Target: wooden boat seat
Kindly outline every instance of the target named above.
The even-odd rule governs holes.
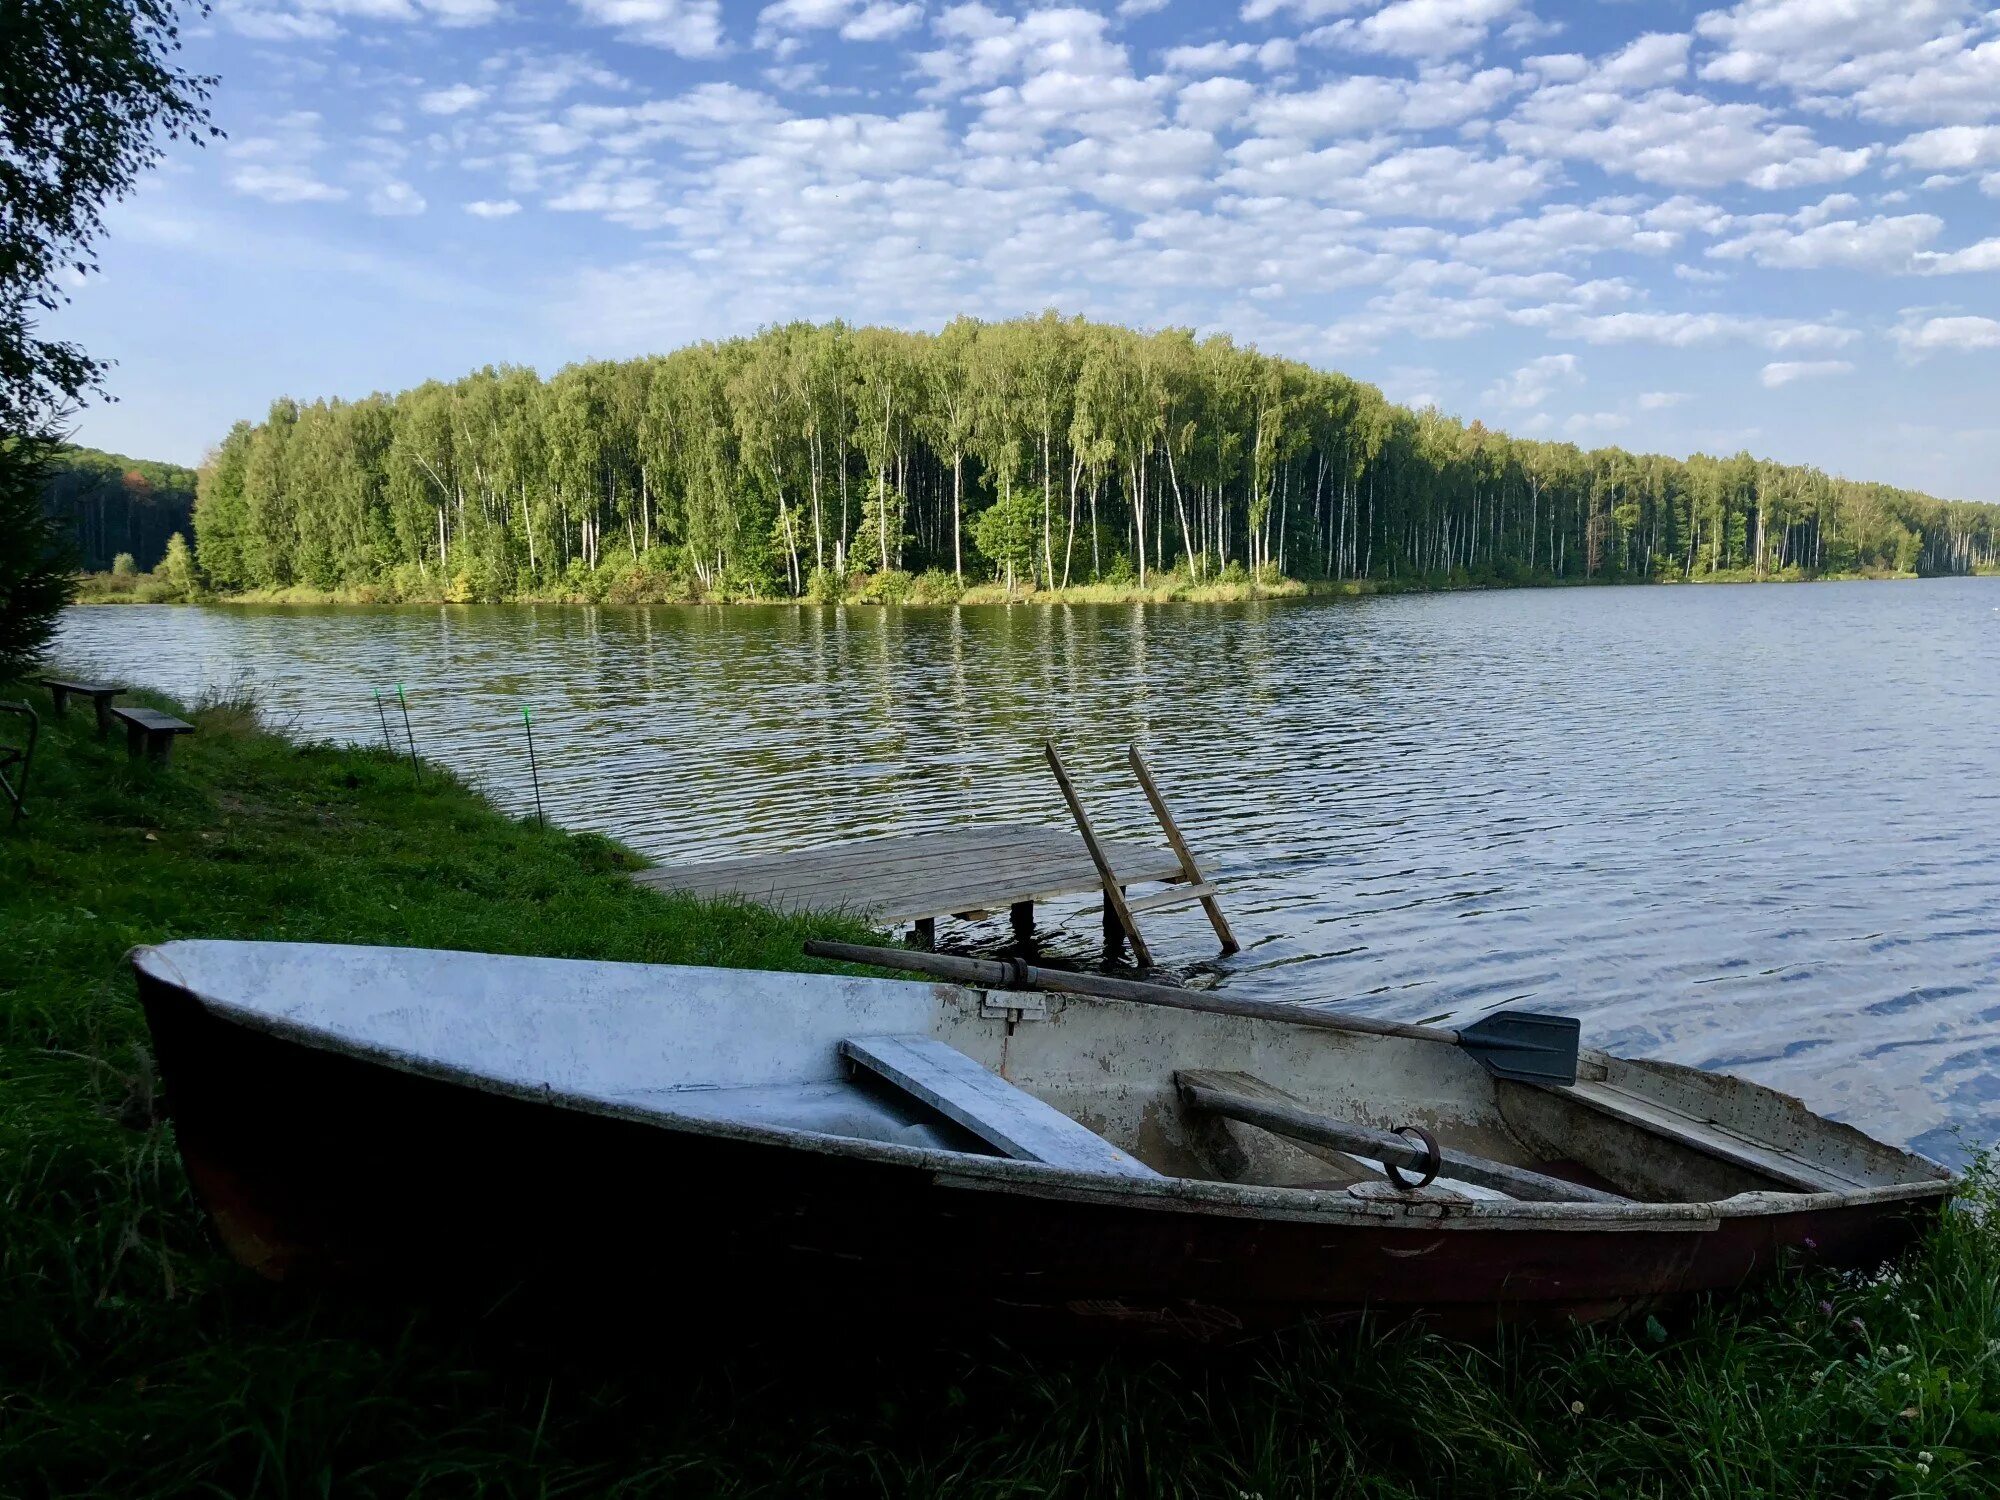
[[[1792,1191],[1814,1193],[1845,1193],[1869,1186],[1869,1182],[1840,1173],[1824,1163],[1814,1162],[1772,1143],[1753,1138],[1714,1121],[1701,1119],[1656,1099],[1645,1098],[1602,1081],[1579,1083],[1553,1090],[1611,1118],[1683,1144],[1706,1155],[1771,1179]]]
[[[949,1046],[925,1035],[853,1037],[840,1042],[840,1051],[847,1059],[934,1109],[1008,1157],[1098,1174],[1150,1178],[1160,1175],[1108,1141]]]

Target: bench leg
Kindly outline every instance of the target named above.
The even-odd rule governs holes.
[[[126,723],[128,758],[136,762],[145,754],[147,734],[143,726],[135,723]]]
[[[69,695],[67,690],[51,686],[49,690],[51,698],[53,717],[60,718],[65,714]]]
[[[162,732],[148,732],[146,752],[150,763],[164,767],[170,760],[174,734]]]
[[[98,738],[103,739],[109,735],[113,725],[111,700],[107,697],[100,696],[93,699],[96,716]]]

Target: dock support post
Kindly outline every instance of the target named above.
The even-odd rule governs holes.
[[[1122,886],[1099,841],[1053,741],[1045,741],[1045,757],[1102,883],[1106,906],[1112,911],[1132,946],[1136,960],[1143,967],[1152,967],[1151,953],[1126,902]]]
[[[1122,953],[1125,946],[1126,936],[1115,907],[1107,897],[1102,907],[1102,925],[1103,951],[1106,958],[1115,958]]]
[[[920,918],[913,925],[910,941],[911,946],[921,951],[932,951],[935,947],[936,922],[934,918]]]
[[[1030,900],[1013,903],[1010,907],[1010,920],[1014,937],[1024,943],[1032,939],[1035,928],[1034,913],[1036,904]]]

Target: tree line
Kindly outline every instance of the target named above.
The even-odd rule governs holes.
[[[69,539],[78,565],[90,572],[109,572],[120,555],[129,555],[138,571],[152,572],[164,556],[171,536],[190,532],[198,477],[192,469],[69,445],[54,454],[43,485],[44,511],[58,522]]]
[[[932,573],[1017,587],[1238,576],[1399,581],[1635,580],[1883,571],[1957,573],[1995,566],[2000,510],[1748,456],[1672,458],[1509,437],[1480,423],[1389,403],[1373,385],[1178,328],[1149,333],[1050,314],[1002,323],[959,318],[936,334],[803,322],[642,359],[574,364],[547,380],[513,365],[360,400],[276,401],[262,423],[238,422],[202,468],[195,520],[199,564],[213,588],[375,589],[390,597],[496,599],[523,595],[832,597],[866,576]]]

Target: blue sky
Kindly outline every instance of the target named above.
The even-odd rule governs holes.
[[[277,394],[360,396],[507,360],[551,371],[578,358],[634,355],[800,316],[934,327],[960,310],[994,318],[1054,307],[1141,326],[1189,324],[1378,382],[1390,395],[1522,433],[1664,452],[1751,450],[1965,498],[2000,499],[2000,11],[1959,0],[1744,0],[1732,5],[1604,0],[1111,0],[1063,5],[917,0],[223,0],[188,36],[189,64],[221,76],[213,111],[229,140],[173,157],[111,216],[102,267],[51,326],[116,361],[111,403],[80,416],[80,442],[186,463]]]

